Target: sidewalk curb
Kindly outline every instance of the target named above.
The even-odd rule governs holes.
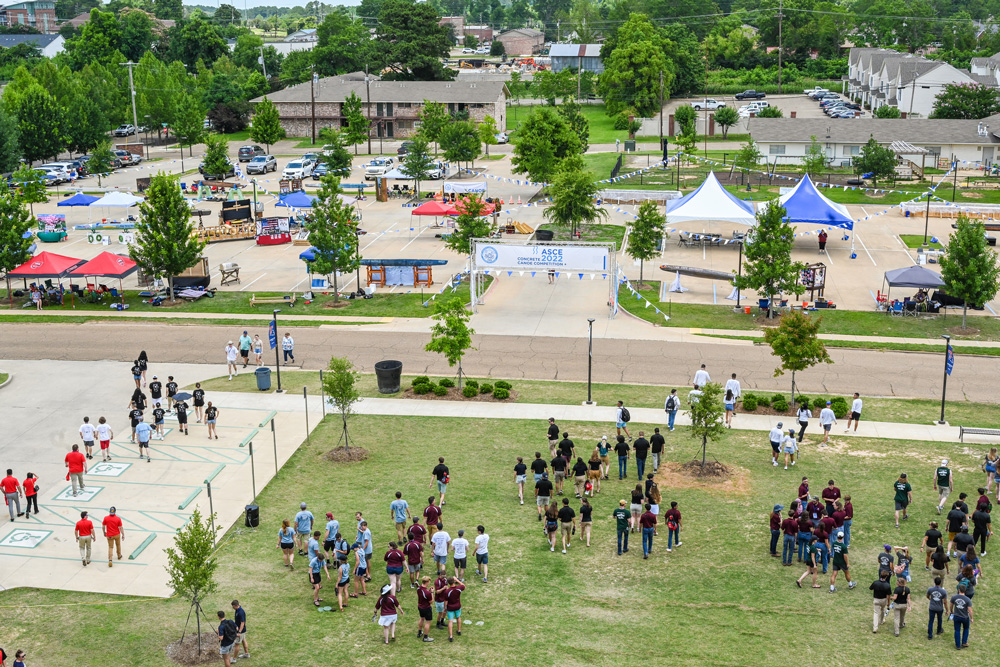
[[[0,389],[2,389],[11,383],[14,377],[14,373],[8,373],[8,377],[7,380],[2,383],[0,383]]]

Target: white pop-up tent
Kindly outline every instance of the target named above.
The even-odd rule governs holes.
[[[143,201],[143,198],[131,194],[127,192],[109,192],[103,197],[93,202],[89,205],[89,209],[100,207],[111,209],[112,208],[120,208],[127,209]],[[92,217],[92,211],[88,210],[88,218]]]
[[[666,220],[668,224],[676,224],[693,221],[721,221],[753,226],[755,222],[755,214],[752,202],[743,201],[723,188],[713,172],[709,172],[705,180],[696,190],[680,199],[669,201],[666,207]]]

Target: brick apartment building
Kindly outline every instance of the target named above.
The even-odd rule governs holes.
[[[21,24],[29,26],[43,33],[57,32],[55,8],[54,0],[0,0],[0,27],[8,27]]]
[[[501,34],[494,39],[501,42],[505,48],[505,53],[509,56],[530,56],[540,53],[544,47],[545,39],[544,33],[537,30],[526,28],[521,28],[508,31]]]

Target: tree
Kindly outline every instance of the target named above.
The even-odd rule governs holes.
[[[490,51],[490,56],[505,56],[505,48],[502,42],[498,40],[494,40],[491,44]]]
[[[445,245],[454,252],[471,255],[472,249],[472,239],[479,238],[488,238],[495,229],[492,220],[492,216],[482,215],[486,205],[479,196],[474,194],[463,198],[459,206],[460,214],[456,217],[454,230],[445,240]]]
[[[355,155],[359,154],[357,145],[365,140],[369,135],[369,122],[362,110],[362,102],[360,97],[352,91],[345,101],[342,107],[342,115],[345,117],[347,124],[344,136],[347,144],[355,146]]]
[[[206,136],[204,141],[206,148],[203,170],[203,174],[207,176],[213,176],[221,179],[225,177],[229,170],[231,165],[228,155],[228,143],[225,137],[215,133],[211,133]]]
[[[940,259],[942,276],[948,295],[963,300],[963,312],[962,327],[966,328],[967,306],[981,307],[987,302],[995,297],[998,291],[998,276],[1000,272],[997,255],[988,245],[984,226],[982,222],[972,220],[961,214],[957,221],[957,227],[948,242],[944,256]]]
[[[497,143],[496,135],[498,131],[495,119],[487,115],[482,122],[478,124],[477,129],[479,140],[482,144],[486,146],[485,155],[489,156],[489,146]]]
[[[196,96],[188,93],[182,93],[178,98],[174,117],[171,128],[181,148],[189,146],[189,155],[193,155],[193,145],[201,142],[206,134],[204,126],[205,109]],[[182,166],[183,168],[183,154],[181,150]]]
[[[215,27],[196,13],[192,19],[178,22],[174,27],[168,30],[169,42],[169,59],[182,61],[188,68],[194,70],[199,60],[203,62],[205,66],[210,67],[220,58],[229,54],[229,50],[225,40],[221,37]]]
[[[89,63],[99,63],[106,66],[118,66],[124,56],[120,51],[122,39],[121,27],[118,19],[113,12],[104,12],[95,7],[90,12],[90,18],[80,29],[79,34],[65,43],[67,58],[73,68],[79,70]]]
[[[798,282],[799,273],[806,265],[801,262],[792,262],[791,253],[794,243],[794,229],[786,220],[787,211],[773,199],[766,208],[757,214],[757,222],[744,247],[744,262],[743,275],[735,277],[734,284],[739,289],[753,289],[773,303],[775,297],[785,292],[791,292],[797,296],[805,292],[805,287]],[[773,315],[775,308],[769,308],[769,314]]]
[[[65,146],[64,131],[64,111],[49,92],[37,83],[32,83],[24,93],[16,97],[16,106],[12,110],[18,119],[18,127],[22,155],[29,164],[37,160],[56,157]]]
[[[756,168],[760,160],[763,156],[756,142],[751,138],[741,146],[734,156],[733,162],[736,168],[741,170],[741,173],[748,173]]]
[[[761,118],[783,118],[783,113],[779,107],[773,106],[769,106],[760,110],[757,115]]]
[[[285,131],[281,124],[278,108],[266,97],[256,106],[249,134],[251,140],[260,143],[264,143],[269,153],[272,145],[285,136]]]
[[[328,165],[328,173],[332,173],[341,178],[350,172],[352,158],[346,147],[346,140],[343,131],[330,127],[319,130],[319,139],[324,142],[324,149],[320,155],[322,161]]]
[[[175,594],[189,601],[196,617],[199,655],[201,651],[201,642],[200,619],[203,612],[201,602],[216,590],[217,584],[214,578],[219,563],[214,555],[216,535],[213,516],[203,518],[199,508],[195,508],[188,522],[176,531],[174,546],[164,550],[168,560],[166,568],[169,579],[169,583]],[[187,628],[187,622],[182,637],[182,642]]]
[[[26,239],[25,234],[30,231],[34,223],[34,218],[25,207],[23,199],[15,192],[10,190],[5,180],[0,180],[0,271],[6,278],[8,295],[12,307],[13,301],[9,272],[29,260],[32,254],[30,249],[34,239],[29,235]]]
[[[563,117],[580,140],[580,152],[585,153],[589,146],[589,123],[586,117],[583,115],[581,105],[571,96],[565,98],[562,104],[557,109],[558,113]]]
[[[34,217],[33,208],[33,203],[41,203],[49,201],[46,191],[46,180],[41,171],[34,169],[29,165],[24,164],[11,174],[11,178],[16,187],[20,200],[29,204],[32,218]]]
[[[687,413],[691,420],[691,435],[696,438],[700,438],[702,446],[702,456],[701,467],[704,468],[706,461],[708,440],[717,440],[725,430],[724,419],[724,406],[722,400],[722,387],[719,383],[710,382],[701,388],[702,395],[696,401],[691,402]]]
[[[183,11],[182,0],[153,0],[154,13],[157,18],[165,20],[171,20],[178,21],[183,19]]]
[[[456,72],[444,66],[442,61],[449,57],[452,27],[447,24],[441,26],[439,14],[428,3],[415,3],[411,0],[384,0],[376,26],[376,36],[378,48],[373,50],[371,56],[380,70],[388,70],[384,78],[398,80],[427,81],[448,81],[454,79]]]
[[[897,159],[896,155],[890,148],[881,146],[875,139],[871,137],[861,149],[858,155],[853,158],[853,165],[855,173],[860,175],[869,174],[874,186],[879,179],[894,176]]]
[[[462,359],[467,350],[476,348],[472,347],[472,336],[476,332],[468,326],[470,314],[465,305],[459,297],[437,301],[432,318],[435,322],[431,330],[431,341],[425,346],[425,350],[439,353],[444,355],[451,367],[458,365],[458,390],[462,391]]]
[[[325,392],[341,415],[343,428],[341,438],[344,443],[344,449],[349,450],[349,441],[347,419],[352,412],[354,404],[361,400],[357,385],[358,375],[349,359],[342,357],[332,357],[328,365],[327,372],[323,374],[323,384]]]
[[[733,107],[725,106],[718,109],[715,113],[715,121],[722,129],[723,139],[726,139],[730,128],[739,122],[739,116],[737,111]]]
[[[585,169],[582,157],[575,155],[562,161],[559,170],[553,179],[550,190],[552,194],[552,204],[543,210],[543,216],[554,224],[565,227],[570,227],[572,236],[576,236],[578,223],[595,223],[608,217],[607,210],[597,205],[596,200],[600,189],[594,181],[591,173]]]
[[[419,197],[421,189],[421,181],[428,179],[431,171],[434,167],[434,161],[429,153],[428,142],[421,132],[414,136],[408,152],[401,159],[403,171],[415,180],[415,191]]]
[[[675,118],[680,130],[675,137],[674,141],[681,149],[684,153],[692,153],[696,151],[697,135],[697,112],[692,106],[684,104],[678,107],[675,113]]]
[[[333,76],[363,70],[373,45],[368,27],[359,19],[355,20],[350,18],[343,8],[338,8],[325,16],[324,21],[317,26],[317,43],[314,50],[315,54],[316,71],[322,76]]]
[[[91,153],[91,157],[86,166],[88,170],[91,174],[96,174],[98,178],[98,186],[101,187],[101,181],[103,176],[110,174],[113,170],[115,156],[112,152],[111,142],[107,139],[104,139],[96,145]]]
[[[190,218],[190,207],[180,191],[176,177],[161,172],[151,177],[145,201],[140,204],[141,217],[135,228],[135,241],[130,247],[130,256],[147,276],[167,279],[171,303],[175,300],[173,285],[174,277],[193,266],[200,260],[206,242],[197,239]]]
[[[880,119],[898,119],[901,115],[900,111],[897,106],[882,105],[873,112],[873,117]]]
[[[805,315],[800,311],[793,311],[782,317],[779,326],[765,329],[764,339],[771,348],[772,354],[780,359],[782,363],[774,370],[774,378],[783,375],[785,371],[792,371],[791,402],[794,403],[796,390],[795,375],[796,371],[803,371],[819,363],[833,363],[823,342],[817,337],[822,317],[814,318]]]
[[[996,89],[987,85],[976,83],[961,83],[959,84],[945,84],[941,92],[936,96],[930,118],[951,119],[981,119],[994,114],[1000,111],[1000,100]]]
[[[466,162],[474,162],[475,158],[479,156],[481,147],[480,139],[474,122],[465,120],[449,123],[442,131],[439,138],[439,142],[444,156],[446,160],[457,163]]]
[[[121,28],[121,38],[120,51],[130,60],[139,60],[151,47],[154,40],[153,32],[155,24],[151,16],[141,9],[130,8],[120,11],[119,16],[119,21]]]
[[[807,174],[814,175],[821,173],[827,163],[826,153],[823,145],[818,142],[815,135],[810,135],[810,145],[807,147],[803,162],[804,169]]]
[[[437,156],[438,145],[442,130],[452,121],[444,104],[431,101],[425,99],[423,108],[420,114],[420,120],[421,124],[420,131],[428,140],[435,143],[434,155]]]
[[[561,162],[568,157],[580,153],[581,146],[580,139],[561,115],[546,106],[534,110],[513,136],[514,148],[511,159],[514,173],[527,173],[533,181],[548,182],[558,169]]]
[[[641,116],[650,117],[659,111],[661,74],[667,91],[674,77],[674,65],[667,60],[664,52],[667,41],[647,17],[641,14],[631,14],[627,22],[618,29],[617,36],[609,53],[604,52],[612,45],[607,45],[601,50],[605,68],[598,81],[598,91],[605,101],[607,112],[611,117],[629,107],[634,108]]]
[[[18,168],[20,154],[18,120],[0,106],[0,173],[6,173]]]
[[[644,262],[654,258],[659,251],[657,247],[658,242],[663,235],[664,218],[659,212],[656,203],[650,200],[645,200],[640,206],[637,216],[632,224],[626,254],[631,257],[640,261],[640,267],[639,286],[642,287]]]
[[[333,277],[334,304],[339,302],[338,283],[338,272],[347,273],[355,270],[359,265],[357,226],[351,205],[344,203],[340,196],[340,179],[336,174],[328,173],[321,178],[321,186],[312,205],[312,219],[306,224],[311,245],[315,247],[315,258],[311,265],[313,272]]]

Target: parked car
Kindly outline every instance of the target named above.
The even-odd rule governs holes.
[[[397,155],[401,156],[407,154],[413,145],[414,141],[403,141],[397,150]]]
[[[268,172],[275,172],[277,169],[277,162],[273,155],[257,155],[252,158],[246,168],[246,174],[264,174]]]
[[[736,100],[755,100],[764,99],[767,95],[763,92],[759,92],[751,89],[752,90],[746,90],[741,93],[736,94],[735,97]]]
[[[120,160],[123,165],[136,165],[142,162],[142,156],[130,152],[122,149],[116,149],[111,152]]]
[[[447,166],[444,162],[438,161],[433,166],[428,172],[428,179],[433,180],[439,180],[444,178],[447,176],[448,170]]]
[[[372,180],[387,173],[392,170],[395,164],[395,160],[390,157],[379,157],[374,159],[365,166],[365,180]]]
[[[495,139],[498,144],[507,144],[510,140],[510,136],[505,132],[500,132],[495,135]]]
[[[488,47],[481,46],[475,50],[475,54],[480,55],[489,55],[490,51],[490,48]]]
[[[715,110],[726,106],[725,102],[720,102],[711,98],[707,98],[705,99],[692,102],[691,105],[695,110]]]
[[[136,129],[134,125],[130,124],[121,124],[111,132],[114,137],[125,137],[137,134],[136,133]]]
[[[65,174],[67,181],[72,181],[79,177],[80,175],[75,165],[69,162],[62,161],[58,162],[48,163],[41,165],[41,168],[46,169],[62,170]]]
[[[300,159],[308,160],[313,162],[314,166],[318,163],[320,159],[320,155],[314,152],[310,152],[303,155]]]
[[[327,163],[319,163],[314,169],[312,173],[312,180],[320,180],[322,176],[326,175],[329,171],[329,167]]]
[[[475,50],[467,47],[462,49],[461,54],[466,55],[475,54]]]
[[[820,86],[816,86],[811,89],[807,89],[803,91],[806,95],[810,96],[821,93],[829,92],[828,90]]]
[[[199,171],[203,176],[205,180],[222,179],[235,176],[235,166],[231,159],[227,159],[227,167],[224,173],[215,174],[217,173],[210,174],[205,172],[205,163],[203,159],[199,166]]]
[[[840,95],[834,92],[828,92],[830,91],[817,95],[814,99],[819,101],[830,100],[835,100],[840,99]]]
[[[68,172],[63,167],[52,165],[43,165],[34,169],[46,178],[46,185],[55,185],[67,182],[71,180]]]
[[[310,160],[303,158],[299,158],[288,163],[282,173],[282,178],[303,179],[309,177],[315,168],[315,164]]]
[[[247,145],[238,149],[238,158],[239,162],[250,162],[256,157],[266,155],[265,151],[262,147],[255,145]]]

